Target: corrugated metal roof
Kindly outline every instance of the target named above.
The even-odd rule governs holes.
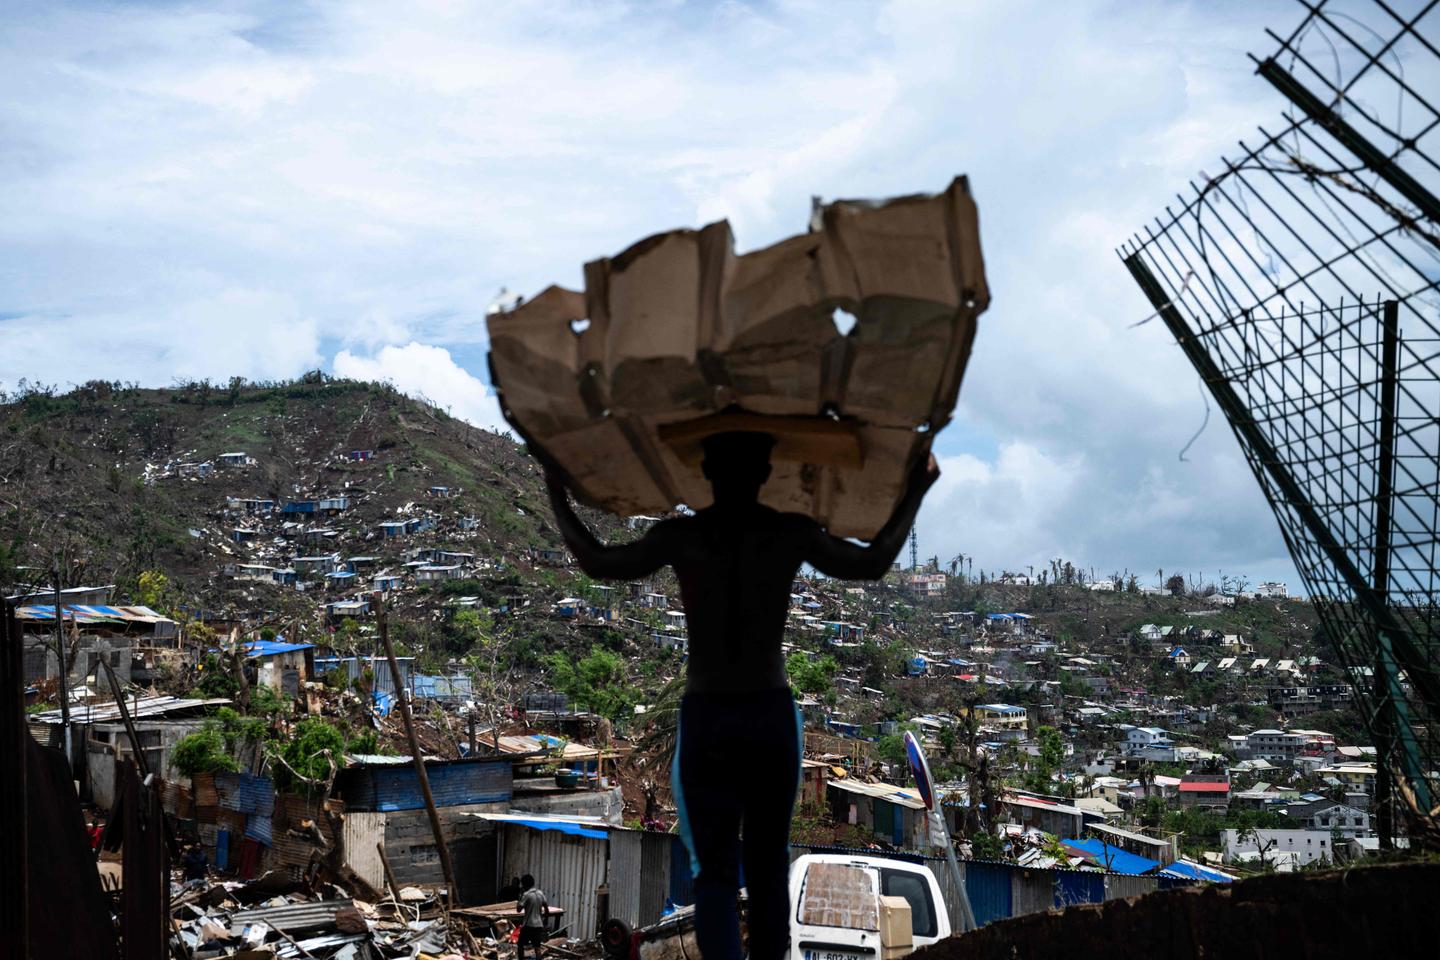
[[[120,622],[161,623],[173,623],[170,618],[164,617],[145,606],[124,606],[61,604],[62,615],[66,620],[73,619],[80,623]],[[53,622],[55,618],[55,606],[51,604],[23,606],[16,609],[17,620]]]
[[[158,696],[125,701],[125,705],[132,719],[161,716],[190,711],[196,711],[207,707],[227,705],[233,702],[227,698],[195,699],[184,699],[171,696]],[[70,710],[71,723],[102,723],[118,721],[121,717],[118,706],[112,702],[73,705]],[[62,712],[58,709],[29,715],[28,720],[35,723],[58,724],[62,722]]]
[[[916,791],[884,783],[868,783],[852,780],[831,780],[828,785],[852,793],[866,795],[912,809],[919,810],[924,809],[924,803]]]
[[[1127,840],[1153,846],[1168,848],[1170,845],[1168,841],[1118,828],[1107,824],[1094,823],[1087,825],[1087,829],[1100,831]]]
[[[274,928],[288,934],[293,934],[304,931],[329,929],[335,927],[335,916],[341,909],[353,908],[354,900],[345,899],[294,903],[237,912],[231,915],[232,926],[264,922]]]
[[[557,831],[564,834],[604,840],[608,835],[603,824],[594,824],[542,817],[511,815],[503,818],[504,823],[518,825],[541,831]],[[488,819],[492,818],[485,815],[476,815]]]
[[[1161,869],[1160,876],[1224,883],[1229,883],[1236,879],[1234,876],[1187,861],[1177,861]]]
[[[1008,795],[1001,798],[1001,803],[1013,804],[1033,809],[1053,811],[1067,815],[1078,816],[1084,815],[1080,808],[1054,802],[1028,797]]]
[[[498,741],[500,753],[516,755],[544,754],[562,741],[557,738],[544,735],[528,736],[511,735],[500,737]],[[566,741],[560,759],[567,761],[579,761],[596,759],[600,752],[595,748],[572,742]],[[488,745],[491,741],[485,737],[481,737]]]

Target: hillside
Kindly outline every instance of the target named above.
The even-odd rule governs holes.
[[[536,547],[558,547],[538,470],[512,439],[475,428],[383,385],[329,379],[317,374],[291,384],[218,386],[201,383],[154,390],[94,382],[64,394],[32,389],[0,407],[0,580],[23,582],[13,568],[31,566],[36,577],[60,563],[75,581],[130,584],[141,570],[161,569],[190,597],[212,603],[227,591],[216,578],[227,563],[270,561],[279,513],[264,524],[249,521],[243,510],[227,509],[227,497],[275,500],[277,512],[288,499],[348,497],[347,509],[327,515],[288,515],[284,519],[332,531],[314,542],[314,552],[392,554],[377,526],[381,521],[429,516],[436,527],[430,540],[486,558],[514,556]],[[232,451],[249,455],[250,465],[225,467],[217,458]],[[257,531],[248,543],[234,542],[236,526]],[[196,463],[215,465],[209,476],[196,476]],[[469,530],[458,529],[458,518],[474,518]]]

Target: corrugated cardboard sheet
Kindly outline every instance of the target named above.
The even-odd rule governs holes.
[[[944,193],[882,202],[839,201],[816,210],[812,231],[737,258],[728,222],[649,237],[618,256],[587,264],[585,293],[551,287],[518,309],[489,318],[492,371],[508,420],[522,435],[544,447],[564,468],[579,500],[624,515],[665,512],[680,503],[703,509],[712,497],[695,458],[695,434],[677,441],[675,428],[733,409],[767,417],[780,442],[762,501],[775,509],[809,514],[838,536],[872,537],[903,494],[906,472],[950,419],[980,313],[989,305],[975,209],[965,178],[957,178]],[[843,336],[833,317],[839,307],[857,320]]]
[[[872,874],[863,867],[834,863],[811,863],[807,869],[801,894],[798,919],[805,924],[839,927],[861,930],[877,930],[879,926],[879,902]]]

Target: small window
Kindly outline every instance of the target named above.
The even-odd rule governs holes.
[[[910,903],[912,918],[912,935],[922,937],[934,937],[938,935],[938,926],[928,882],[923,875],[910,871],[881,868],[882,893],[887,896],[902,896]]]

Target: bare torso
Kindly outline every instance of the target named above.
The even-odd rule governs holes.
[[[689,640],[687,689],[691,691],[746,691],[785,687],[787,680],[781,647],[793,580],[803,561],[816,525],[808,517],[781,513],[757,504],[733,508],[712,507],[692,517],[666,521],[673,526],[665,541],[671,545],[669,561],[676,573],[685,610]]]

